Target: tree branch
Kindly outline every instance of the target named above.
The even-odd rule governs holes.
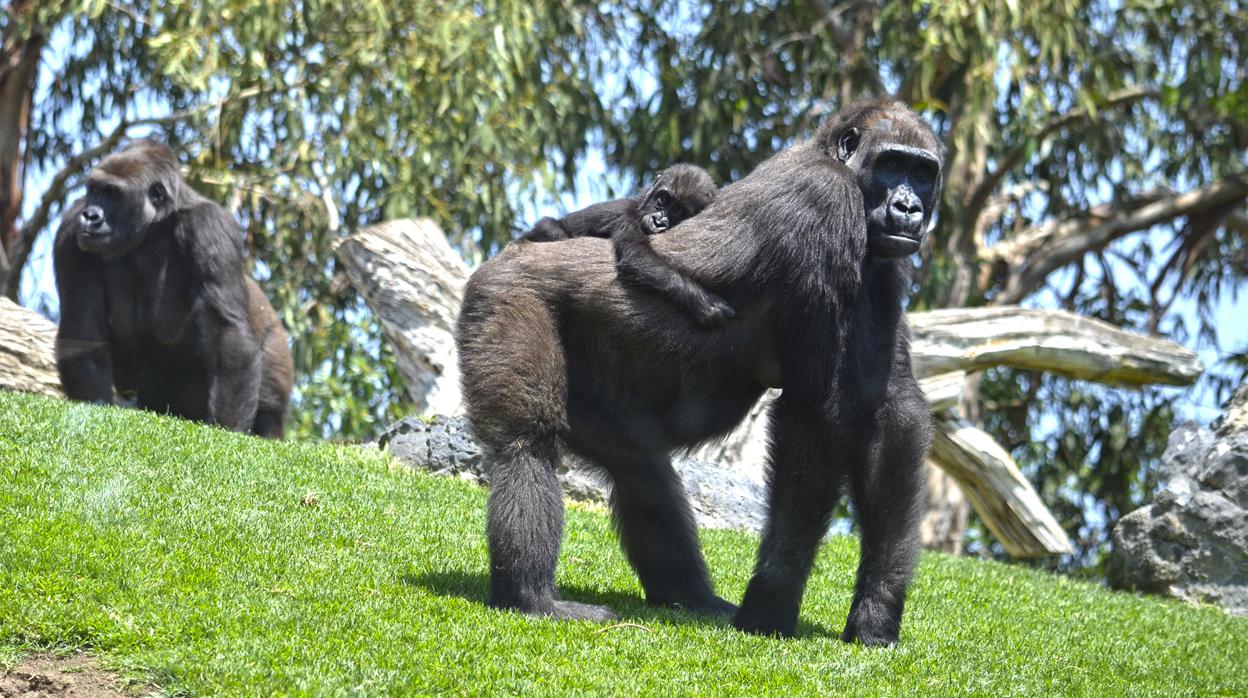
[[[1248,213],[1242,207],[1231,212],[1228,216],[1225,223],[1228,229],[1242,236],[1248,237]]]
[[[1028,151],[1028,146],[1033,141],[1038,144],[1057,132],[1075,123],[1089,118],[1089,111],[1082,106],[1058,115],[1054,116],[1044,123],[1031,139],[1022,139],[1002,156],[997,165],[976,188],[968,203],[967,214],[971,220],[977,221],[992,193],[1009,173],[1022,162]],[[1139,87],[1129,87],[1109,95],[1098,105],[1101,110],[1116,108],[1132,104],[1141,100],[1158,94],[1155,89]]]
[[[876,65],[870,61],[865,52],[864,47],[855,41],[849,28],[842,22],[841,9],[836,7],[828,0],[812,0],[813,5],[842,51],[851,67],[861,72],[869,82],[872,93],[876,95],[884,95],[888,93]]]
[[[993,305],[1017,304],[1042,283],[1050,273],[1078,259],[1088,252],[1101,249],[1113,241],[1130,233],[1213,207],[1223,206],[1248,197],[1248,171],[1221,179],[1206,187],[1179,194],[1158,190],[1150,191],[1127,203],[1105,204],[1093,208],[1083,215],[1059,221],[1048,221],[1024,231],[1010,240],[999,243],[986,251],[985,259],[1006,261],[1010,271],[1006,288],[993,299]]]

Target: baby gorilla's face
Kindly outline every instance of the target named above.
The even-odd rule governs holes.
[[[700,168],[685,164],[677,164],[661,172],[654,183],[643,197],[639,212],[644,230],[649,235],[663,232],[698,214],[715,199],[717,187],[710,175]]]
[[[663,232],[688,217],[684,212],[684,208],[668,189],[657,184],[647,193],[640,210],[642,225],[647,235],[651,235]]]

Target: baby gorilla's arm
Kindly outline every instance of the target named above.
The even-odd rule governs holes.
[[[617,271],[621,279],[630,284],[646,287],[656,291],[675,303],[702,325],[712,327],[721,326],[734,317],[735,312],[724,300],[711,293],[673,267],[653,249],[641,225],[641,220],[632,225],[623,226],[614,231],[611,238],[615,252]]]

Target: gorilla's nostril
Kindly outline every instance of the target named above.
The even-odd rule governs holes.
[[[922,209],[918,202],[904,200],[894,200],[891,207],[902,214],[909,215],[921,213]]]

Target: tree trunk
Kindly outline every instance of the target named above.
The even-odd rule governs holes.
[[[37,79],[40,54],[44,44],[44,38],[36,33],[24,39],[18,36],[18,18],[33,4],[32,0],[15,0],[11,7],[11,21],[0,41],[0,289],[16,289],[19,285],[13,280],[20,275],[24,259],[14,259],[11,253],[19,237],[19,233],[16,223],[22,207],[26,156],[26,137],[29,126],[32,101]],[[10,296],[16,298],[16,290]]]

